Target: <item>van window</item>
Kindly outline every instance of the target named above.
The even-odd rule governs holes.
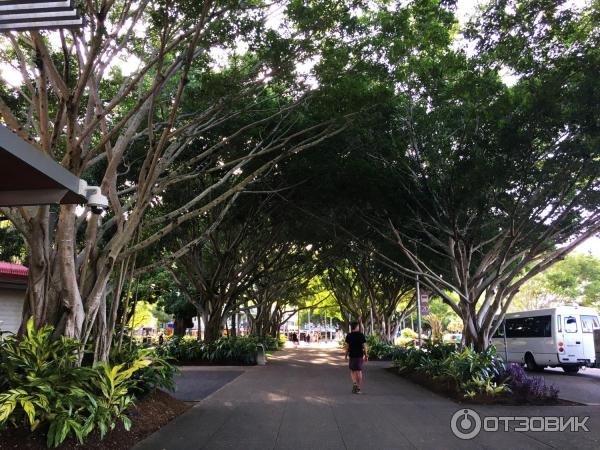
[[[594,329],[600,329],[600,324],[597,316],[587,315],[581,315],[580,318],[581,318],[582,328],[582,332],[587,333],[592,333]]]
[[[561,315],[557,315],[557,330],[558,332],[562,332],[562,317]]]
[[[569,317],[565,317],[565,331],[568,333],[575,333],[578,331],[577,326],[576,318],[572,316],[567,316]]]
[[[520,338],[543,337],[552,337],[551,322],[551,315],[546,316],[542,316],[507,319],[506,322],[506,336],[509,338]]]

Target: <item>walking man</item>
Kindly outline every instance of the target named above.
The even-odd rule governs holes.
[[[345,343],[345,359],[349,359],[349,368],[351,372],[351,377],[353,385],[352,392],[356,394],[361,394],[362,378],[362,370],[363,362],[368,360],[368,356],[365,335],[359,331],[359,326],[358,322],[353,322],[350,324],[351,328],[351,332],[346,336]]]

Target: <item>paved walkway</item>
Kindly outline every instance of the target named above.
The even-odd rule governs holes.
[[[216,366],[185,366],[180,368],[180,373],[175,380],[177,388],[176,392],[171,394],[176,398],[184,401],[193,402],[197,402],[202,400],[239,376],[244,373],[243,369],[233,366],[222,367]]]
[[[348,372],[338,349],[322,349],[299,348],[279,352],[269,360],[268,366],[247,368],[244,373],[135,447],[140,450],[169,449],[400,449],[408,448],[429,449],[479,448],[492,449],[600,449],[600,408],[592,406],[529,407],[470,406],[483,416],[591,416],[586,424],[590,432],[482,432],[472,440],[460,440],[452,434],[450,426],[451,417],[461,406],[386,371],[384,363],[369,363],[366,369],[364,395],[351,395]]]
[[[540,373],[534,373],[534,375],[540,375],[544,377],[547,383],[556,385],[560,391],[560,397],[565,399],[570,400],[588,405],[600,406],[600,369],[592,368],[587,368],[583,369],[576,375],[569,375],[559,368],[552,369],[547,367]]]

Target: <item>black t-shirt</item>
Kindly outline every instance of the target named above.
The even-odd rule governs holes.
[[[349,347],[349,357],[353,358],[362,357],[364,352],[364,345],[366,341],[365,335],[360,332],[356,331],[348,334],[345,340]]]

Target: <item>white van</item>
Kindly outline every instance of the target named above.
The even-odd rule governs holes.
[[[577,373],[582,366],[594,366],[596,362],[596,355],[594,345],[594,329],[600,329],[600,320],[597,312],[594,308],[575,306],[562,306],[554,308],[532,311],[525,311],[506,314],[505,319],[492,339],[492,344],[496,347],[498,355],[507,362],[524,363],[529,370],[540,370],[547,366],[554,367],[562,367],[566,373]]]

